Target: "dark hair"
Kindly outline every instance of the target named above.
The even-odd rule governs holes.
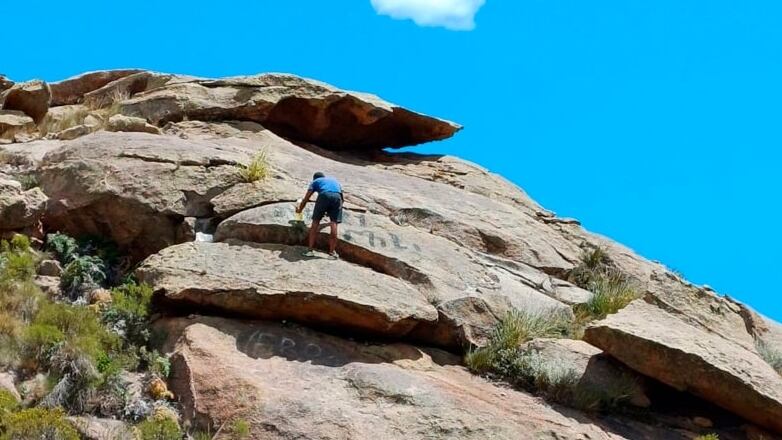
[[[325,175],[324,173],[319,171],[320,172],[316,172],[313,176],[313,180],[317,180],[316,179],[325,177]]]

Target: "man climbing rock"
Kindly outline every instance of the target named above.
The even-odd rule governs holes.
[[[343,197],[341,185],[337,180],[320,172],[316,172],[305,196],[296,210],[297,213],[301,213],[314,192],[318,194],[312,216],[312,223],[309,231],[308,244],[308,249],[303,255],[307,257],[314,257],[315,242],[319,231],[319,226],[324,215],[328,215],[330,223],[329,256],[333,259],[337,259],[336,247],[338,236],[338,224],[342,222],[342,217]]]

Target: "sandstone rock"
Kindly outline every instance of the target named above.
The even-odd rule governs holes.
[[[89,134],[93,131],[93,128],[87,125],[77,125],[50,135],[51,139],[64,140],[72,140],[82,136]]]
[[[584,339],[588,342],[598,347],[640,373],[649,376],[680,390],[686,390],[762,426],[782,433],[782,377],[761,359],[757,353],[738,342],[729,340],[714,332],[709,332],[691,323],[689,319],[662,309],[639,299],[620,312],[587,328]],[[719,315],[722,311],[717,309],[712,312]]]
[[[155,134],[161,134],[160,129],[157,127],[147,123],[145,119],[120,115],[114,115],[109,118],[106,128],[108,131],[121,132],[141,132]]]
[[[198,217],[211,216],[210,199],[236,183],[238,178],[235,164],[248,162],[254,153],[253,147],[226,147],[214,142],[185,140],[142,133],[116,133],[98,132],[67,143],[46,155],[40,168],[40,184],[52,201],[47,216],[47,224],[50,228],[68,232],[74,235],[88,234],[105,236],[113,239],[124,249],[130,249],[134,256],[142,258],[166,246],[176,243],[179,229],[184,217]]]
[[[0,102],[3,110],[16,110],[21,111],[32,118],[37,123],[43,119],[47,112],[51,102],[51,91],[49,87],[44,81],[37,80],[22,83],[18,83],[0,94]]]
[[[31,118],[20,111],[8,110],[0,110],[0,138],[10,140],[14,140],[15,136],[19,134],[32,132],[35,128],[35,124],[32,118]]]
[[[122,114],[141,117],[160,125],[170,121],[180,121],[185,118],[203,120],[248,120],[258,122],[280,135],[329,147],[345,149],[399,147],[448,138],[461,128],[457,125],[419,114],[388,103],[368,94],[342,91],[326,84],[289,75],[267,74],[251,77],[241,77],[216,80],[194,80],[187,82],[177,82],[139,93],[133,98],[122,103]]]
[[[0,390],[3,390],[9,393],[18,401],[22,400],[20,395],[15,385],[15,377],[13,373],[6,372],[2,372],[0,375]]]
[[[264,319],[280,320],[289,319],[321,326],[343,329],[351,329],[383,336],[401,336],[408,333],[420,322],[433,321],[438,317],[436,311],[419,292],[397,279],[342,261],[333,261],[323,258],[306,259],[300,256],[305,248],[274,245],[253,245],[236,242],[231,244],[223,243],[188,243],[167,248],[146,260],[136,272],[140,280],[153,286],[157,294],[176,307],[197,307],[202,310],[209,308],[228,313]]]
[[[550,297],[539,285],[547,276],[527,266],[525,270],[516,265],[511,269],[495,263],[481,262],[479,255],[472,255],[450,241],[424,232],[416,228],[399,226],[386,217],[365,213],[345,211],[337,249],[343,259],[407,281],[415,286],[437,306],[440,317],[437,328],[424,327],[417,333],[422,340],[444,346],[459,347],[471,343],[481,343],[501,317],[513,308],[536,314],[556,313],[572,317],[570,307]],[[306,228],[293,222],[294,210],[292,202],[266,205],[239,213],[220,224],[215,235],[216,240],[236,239],[263,243],[302,244],[306,234]],[[321,246],[326,245],[328,229],[320,235]]]
[[[85,94],[84,101],[94,107],[104,107],[115,104],[119,104],[123,101],[130,98],[139,93],[165,86],[170,83],[172,84],[197,80],[198,78],[188,76],[154,73],[156,72],[141,71],[122,78],[117,79],[107,84],[100,88]]]
[[[14,82],[9,79],[3,75],[0,75],[0,92],[10,88],[14,85]]]
[[[47,276],[39,275],[34,278],[33,282],[48,296],[51,298],[55,298],[61,296],[60,279],[59,277]]]
[[[68,417],[68,419],[85,440],[109,440],[130,439],[135,437],[132,428],[125,423],[119,420],[100,418],[89,416]]]
[[[79,75],[78,76],[50,84],[52,93],[52,105],[57,106],[67,105],[81,103],[85,94],[97,90],[111,82],[135,73],[141,72],[141,70],[135,69],[123,69],[119,70],[114,70],[91,72]]]
[[[20,183],[16,181],[0,179],[0,231],[8,231],[17,230],[36,225],[42,217],[46,207],[47,197],[39,188],[35,188],[24,191]]]
[[[466,372],[463,368],[436,363],[434,353],[405,345],[366,345],[296,327],[269,323],[245,323],[221,319],[199,318],[194,320],[180,319],[158,323],[169,335],[168,349],[173,349],[171,387],[181,400],[184,418],[202,429],[219,426],[238,417],[250,423],[250,438],[279,439],[299,438],[414,439],[451,438],[456,439],[615,439],[623,436],[606,432],[582,417],[567,416],[526,394],[495,386]],[[650,427],[651,436],[626,438],[666,438]]]
[[[44,276],[59,277],[62,273],[62,267],[58,260],[44,260],[39,263],[38,269],[38,274]]]
[[[527,353],[535,353],[548,368],[555,370],[571,371],[579,378],[577,386],[584,396],[597,396],[603,393],[609,396],[630,395],[628,403],[640,407],[646,408],[651,405],[651,401],[644,391],[642,377],[602,353],[602,351],[582,341],[566,339],[550,339],[544,338],[531,341],[521,346],[522,350]]]

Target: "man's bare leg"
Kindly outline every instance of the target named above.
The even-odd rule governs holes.
[[[330,227],[329,252],[332,256],[335,254],[338,240],[338,223],[334,222],[330,222]]]
[[[313,220],[309,231],[308,244],[309,249],[314,251],[316,239],[319,232],[319,227],[320,221]]]

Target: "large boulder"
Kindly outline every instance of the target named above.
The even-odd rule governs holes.
[[[522,345],[521,350],[527,356],[535,356],[542,368],[552,372],[571,373],[576,379],[576,394],[583,400],[576,403],[587,406],[595,405],[598,398],[615,398],[622,395],[632,405],[645,408],[650,406],[651,402],[644,390],[644,379],[635,372],[620,364],[595,347],[583,341],[567,339],[538,338],[528,342]]]
[[[754,347],[742,344],[741,338],[726,339],[719,332],[709,331],[700,324],[692,323],[693,318],[654,305],[642,300],[638,300],[618,313],[587,328],[584,338],[589,343],[598,347],[636,371],[660,381],[682,391],[688,391],[751,421],[782,434],[782,377],[761,358]],[[711,313],[722,315],[724,310],[713,309]]]
[[[52,93],[52,105],[57,106],[67,105],[81,103],[85,94],[97,90],[111,82],[135,73],[141,72],[141,70],[135,69],[121,69],[114,70],[91,72],[86,73],[61,81],[50,84]]]
[[[10,88],[14,85],[14,82],[9,79],[3,75],[0,75],[0,92],[1,92]]]
[[[39,188],[35,188],[25,191],[20,183],[14,180],[4,179],[0,174],[0,232],[19,230],[30,227],[34,227],[42,217],[46,209],[47,197]]]
[[[174,82],[137,94],[131,99],[122,102],[122,114],[144,118],[157,124],[186,119],[209,120],[247,120],[257,122],[283,136],[328,147],[345,149],[399,147],[448,138],[460,129],[458,125],[416,113],[386,102],[373,95],[343,91],[326,84],[290,75],[266,74],[250,77],[240,77],[215,80],[195,80],[184,82]]]
[[[145,119],[120,115],[113,115],[108,120],[106,127],[106,131],[121,132],[141,132],[153,134],[159,134],[161,133],[159,128],[148,123]]]
[[[565,295],[576,287],[549,282],[550,277],[528,266],[520,264],[509,265],[497,260],[484,260],[480,254],[469,252],[451,241],[409,226],[401,226],[387,217],[370,213],[345,210],[337,248],[341,258],[409,282],[436,304],[441,317],[435,328],[423,327],[417,333],[421,339],[444,346],[459,347],[468,344],[481,344],[500,318],[513,308],[532,314],[557,314],[572,318],[571,308],[553,297]],[[303,244],[307,227],[294,221],[294,205],[290,203],[277,203],[262,206],[236,214],[220,224],[215,235],[216,241],[236,239],[261,243]],[[319,236],[320,245],[325,247],[328,239],[328,228],[324,222],[324,229]],[[304,214],[309,217],[311,213],[309,207]]]
[[[37,124],[43,119],[47,112],[51,103],[51,91],[49,85],[43,81],[39,80],[34,80],[23,83],[18,83],[0,94],[0,102],[2,110],[16,110],[21,111],[32,118]]]
[[[74,235],[91,234],[109,237],[140,259],[162,248],[180,241],[179,234],[185,217],[207,217],[212,215],[211,198],[238,182],[237,164],[249,162],[257,146],[227,147],[218,143],[157,136],[144,133],[118,133],[98,132],[67,143],[60,148],[46,154],[39,168],[40,184],[52,201],[47,217],[47,225],[51,228],[69,232]]]
[[[305,258],[301,256],[305,248],[276,245],[255,245],[239,242],[227,243],[187,243],[167,248],[147,259],[136,272],[140,280],[151,285],[161,299],[178,309],[216,310],[225,313],[263,319],[280,320],[290,319],[305,323],[342,330],[348,329],[377,335],[398,337],[408,334],[418,323],[437,320],[437,313],[421,293],[401,280],[343,261],[334,261],[324,258]]]
[[[0,139],[10,140],[14,140],[17,135],[22,134],[28,134],[35,130],[35,124],[32,118],[20,111],[10,110],[0,110]]]
[[[433,439],[437,438],[514,440],[621,439],[678,439],[695,437],[649,426],[632,430],[632,434],[619,434],[632,423],[618,424],[611,432],[605,431],[581,414],[564,413],[526,394],[493,385],[452,364],[459,360],[436,350],[424,350],[401,344],[385,345],[363,344],[293,326],[259,322],[254,323],[212,318],[172,319],[157,324],[168,336],[166,351],[173,351],[170,387],[182,402],[184,419],[203,430],[212,429],[237,419],[249,422],[250,438],[277,439],[368,439]]]

